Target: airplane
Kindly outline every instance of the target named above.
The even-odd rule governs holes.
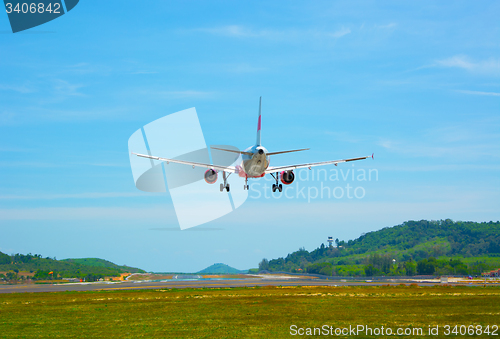
[[[336,166],[340,163],[362,160],[370,158],[374,159],[374,155],[340,160],[336,160],[284,166],[269,167],[270,160],[270,156],[287,153],[309,150],[309,148],[274,152],[269,152],[266,148],[261,145],[261,111],[262,97],[260,97],[256,144],[242,151],[219,148],[211,146],[212,149],[228,152],[239,153],[242,158],[241,164],[236,166],[224,166],[213,164],[209,164],[173,159],[169,159],[155,156],[140,154],[132,152],[132,154],[145,158],[166,162],[168,164],[169,162],[188,165],[195,167],[207,168],[204,177],[205,181],[209,184],[213,184],[217,182],[218,176],[217,172],[222,171],[223,181],[220,185],[220,191],[230,191],[230,187],[226,179],[233,173],[245,179],[244,190],[249,190],[248,178],[262,178],[268,173],[275,179],[276,183],[272,185],[272,192],[282,192],[283,186],[292,184],[295,178],[293,170],[301,168],[308,168],[332,164]]]

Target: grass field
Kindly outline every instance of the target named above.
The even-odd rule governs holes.
[[[0,338],[68,337],[92,337],[125,338],[148,337],[197,338],[281,338],[299,337],[299,328],[319,328],[326,324],[333,329],[361,325],[373,328],[390,328],[394,333],[399,328],[422,328],[424,336],[400,336],[405,338],[418,337],[444,338],[445,325],[464,325],[487,326],[500,325],[500,287],[453,287],[447,286],[421,287],[402,286],[365,287],[276,287],[213,289],[165,290],[122,290],[116,291],[0,294]],[[439,326],[439,336],[427,336],[429,326]],[[368,336],[362,332],[357,336],[365,338],[381,338],[386,336]],[[297,335],[291,336],[290,325],[296,325]],[[488,334],[459,336],[491,338]]]

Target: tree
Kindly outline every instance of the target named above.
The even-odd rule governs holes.
[[[333,266],[329,265],[331,266],[326,266],[322,268],[319,272],[319,274],[325,275],[328,276],[332,276],[333,270]]]
[[[365,275],[368,276],[376,276],[381,274],[381,271],[376,268],[371,264],[364,266]]]
[[[317,263],[309,265],[306,269],[307,273],[330,275],[332,274],[332,269],[333,267],[331,263],[321,262],[323,263]]]
[[[18,277],[17,273],[13,272],[7,272],[6,276],[7,278],[7,280],[9,280],[13,281],[18,279]]]
[[[417,270],[418,274],[423,275],[430,275],[434,274],[436,267],[436,259],[431,257],[429,260],[425,259],[418,261],[417,266]]]
[[[259,264],[259,269],[260,271],[264,271],[269,269],[269,261],[265,258],[263,258],[261,262]]]
[[[417,266],[415,262],[411,260],[404,264],[405,272],[407,276],[412,276],[416,274],[417,272]]]
[[[11,262],[11,257],[8,255],[1,252],[0,253],[0,265],[3,264],[10,264]]]
[[[47,280],[49,277],[48,271],[37,270],[33,278],[35,280]]]

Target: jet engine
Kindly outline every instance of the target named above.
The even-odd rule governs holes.
[[[216,171],[212,169],[208,169],[204,174],[204,178],[207,183],[210,184],[214,184],[217,180],[218,176]]]
[[[283,184],[288,185],[294,182],[295,176],[292,170],[288,171],[282,171],[280,175],[280,179]]]

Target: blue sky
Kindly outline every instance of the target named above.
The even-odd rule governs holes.
[[[256,267],[261,258],[276,258],[303,247],[312,251],[330,236],[345,240],[411,219],[443,219],[483,221],[500,220],[500,42],[499,3],[494,1],[441,3],[431,2],[313,1],[189,1],[86,1],[64,16],[23,33],[11,34],[7,14],[0,16],[0,251],[8,253],[36,253],[60,259],[74,257],[97,257],[154,271],[197,271],[219,261],[241,269]],[[269,151],[311,147],[310,151],[272,157],[273,166],[375,154],[375,160],[337,166],[336,170],[377,171],[379,179],[326,181],[327,187],[363,187],[364,198],[271,198],[251,196],[244,205],[229,215],[196,228],[180,232],[169,195],[145,193],[135,188],[129,164],[127,140],[134,131],[157,118],[195,106],[207,144],[230,144],[243,149],[254,144],[259,95],[263,97],[262,142]],[[304,168],[301,181],[289,187],[320,188],[321,182],[307,177]],[[271,181],[251,181],[254,191]]]

